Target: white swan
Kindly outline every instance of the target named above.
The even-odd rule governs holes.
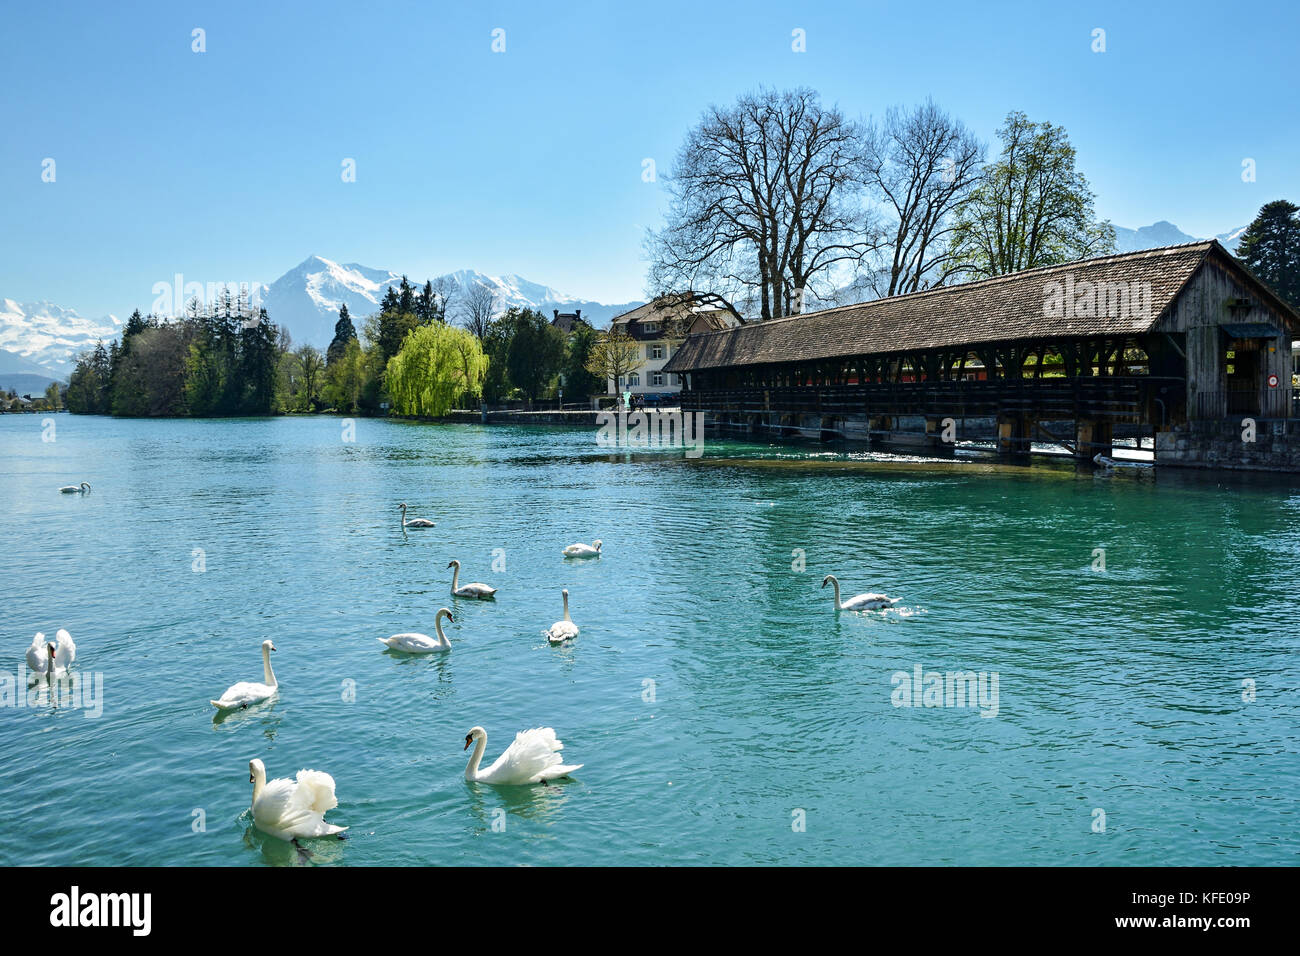
[[[422,518],[413,518],[408,520],[406,516],[407,508],[406,503],[400,503],[400,507],[402,514],[402,524],[403,528],[431,528],[435,527],[435,523],[430,520]]]
[[[59,492],[65,494],[86,494],[92,489],[88,482],[83,481],[78,485],[60,486]]]
[[[602,543],[600,539],[596,539],[590,547],[584,543],[576,543],[564,548],[563,553],[566,558],[591,558],[600,556]]]
[[[482,583],[476,582],[462,586],[458,586],[458,579],[460,568],[460,563],[457,559],[448,563],[448,568],[455,568],[451,588],[451,592],[454,596],[479,599],[492,599],[497,589]]]
[[[569,610],[569,593],[567,589],[562,589],[564,612],[563,619],[554,623],[546,633],[548,641],[554,645],[577,636],[579,632],[578,626],[572,622]]]
[[[487,736],[483,728],[475,725],[465,738],[465,750],[474,742],[475,747],[465,771],[466,781],[502,785],[523,785],[541,782],[565,776],[584,765],[564,765],[558,752],[564,748],[551,727],[537,728],[519,732],[511,744],[488,769],[480,771],[479,766],[485,749]]]
[[[267,700],[277,692],[278,684],[270,664],[270,652],[277,650],[271,640],[265,640],[262,644],[262,654],[264,669],[264,682],[238,682],[227,689],[219,699],[210,701],[212,705],[220,710],[243,708]]]
[[[840,585],[835,575],[826,575],[822,583],[822,589],[829,583],[833,584],[835,605],[838,610],[877,610],[890,607],[897,603],[899,599],[893,599],[881,593],[865,593],[854,596],[843,602],[840,599]]]
[[[299,770],[294,781],[284,778],[267,781],[263,762],[256,758],[249,761],[250,781],[253,785],[251,811],[255,825],[265,833],[283,840],[291,841],[298,837],[318,837],[340,833],[348,828],[324,822],[324,813],[338,806],[334,780],[328,773],[309,769]]]
[[[437,638],[432,638],[425,634],[412,632],[396,634],[386,638],[379,638],[379,642],[393,650],[415,654],[450,651],[452,646],[442,630],[441,621],[444,617],[450,622],[454,623],[454,619],[449,609],[444,607],[437,612],[434,623]]]
[[[56,633],[57,643],[49,642],[41,632],[36,633],[32,643],[26,652],[26,660],[29,670],[40,676],[50,675],[56,678],[67,676],[68,669],[75,659],[76,647],[68,631],[60,628]]]

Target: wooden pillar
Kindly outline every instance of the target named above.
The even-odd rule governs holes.
[[[1090,460],[1097,454],[1109,456],[1112,451],[1112,423],[1099,421],[1092,419],[1080,419],[1076,425],[1076,458]]]
[[[996,420],[998,433],[997,450],[1000,455],[1025,455],[1029,453],[1029,440],[1031,436],[1032,422],[1027,415],[1016,413],[1001,413]]]

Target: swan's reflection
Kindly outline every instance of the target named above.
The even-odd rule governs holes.
[[[569,798],[566,792],[567,787],[575,785],[575,780],[553,781],[547,785],[501,786],[466,782],[470,795],[470,809],[485,830],[493,831],[493,821],[501,819],[497,811],[502,810],[507,814],[544,823],[550,823]]]
[[[300,838],[297,845],[263,833],[249,821],[243,835],[243,842],[251,849],[260,850],[263,861],[270,866],[300,866],[337,864],[342,862],[346,844],[346,840],[340,840],[337,836],[308,839]],[[245,820],[250,820],[247,809],[241,816]]]
[[[283,717],[274,711],[279,697],[274,697],[242,709],[223,710],[216,713],[213,718],[214,730],[228,724],[227,732],[233,732],[250,723],[260,723],[265,725],[264,733],[272,740]]]

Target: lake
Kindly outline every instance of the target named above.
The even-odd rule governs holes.
[[[356,421],[353,437],[338,418],[131,421],[57,415],[53,434],[31,415],[0,417],[0,549],[6,670],[12,685],[33,633],[67,627],[79,646],[74,672],[103,676],[96,707],[8,700],[0,710],[0,864],[124,865],[405,864],[1292,864],[1300,851],[1300,676],[1294,591],[1300,556],[1300,485],[1288,480],[1176,474],[1095,475],[1068,465],[898,459],[828,448],[708,441],[699,460],[672,449],[631,452],[598,447],[594,430]],[[305,841],[311,860],[250,827],[248,761],[256,756],[276,778],[310,766],[334,775],[340,804],[326,818],[349,828],[346,841]],[[489,732],[485,766],[525,727],[553,726],[579,772],[552,787],[496,788],[464,781],[464,735],[476,724]],[[260,643],[273,638],[279,699],[218,721],[209,702],[236,680],[261,680]],[[396,657],[375,640],[405,630],[430,632],[441,606],[453,610],[450,655]],[[837,612],[821,580],[833,572],[848,595],[880,590],[901,600],[888,612]],[[495,603],[452,599],[448,562],[462,561],[462,579],[499,587]],[[564,586],[581,635],[553,648],[542,632],[559,617]],[[983,675],[983,698],[956,700],[948,675]],[[564,561],[564,545],[601,538],[599,560]],[[403,532],[397,503],[438,526]],[[90,495],[59,495],[57,487],[86,480]]]

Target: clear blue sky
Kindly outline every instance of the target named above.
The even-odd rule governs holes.
[[[1210,235],[1248,222],[1263,202],[1283,196],[1300,202],[1300,8],[1293,0],[1250,2],[1086,3],[1063,11],[1048,3],[880,2],[431,3],[94,3],[8,4],[0,45],[0,297],[50,300],[92,316],[150,306],[152,285],[181,271],[189,281],[270,281],[311,253],[426,276],[461,268],[516,273],[577,295],[613,302],[643,295],[643,231],[658,224],[664,207],[663,185],[642,183],[642,159],[651,157],[663,172],[702,108],[758,86],[810,85],[854,117],[931,96],[988,140],[1011,108],[1066,126],[1105,217],[1129,227],[1167,218],[1191,235]],[[357,160],[357,183],[340,181],[343,158]],[[1240,181],[1245,156],[1257,160],[1257,183]],[[1091,31],[1106,29],[1107,53],[1091,52]],[[190,52],[194,27],[205,29],[207,53]],[[807,53],[790,51],[794,28],[806,30]],[[56,183],[40,182],[45,157],[56,159]],[[506,53],[493,54],[491,30],[506,30]]]

